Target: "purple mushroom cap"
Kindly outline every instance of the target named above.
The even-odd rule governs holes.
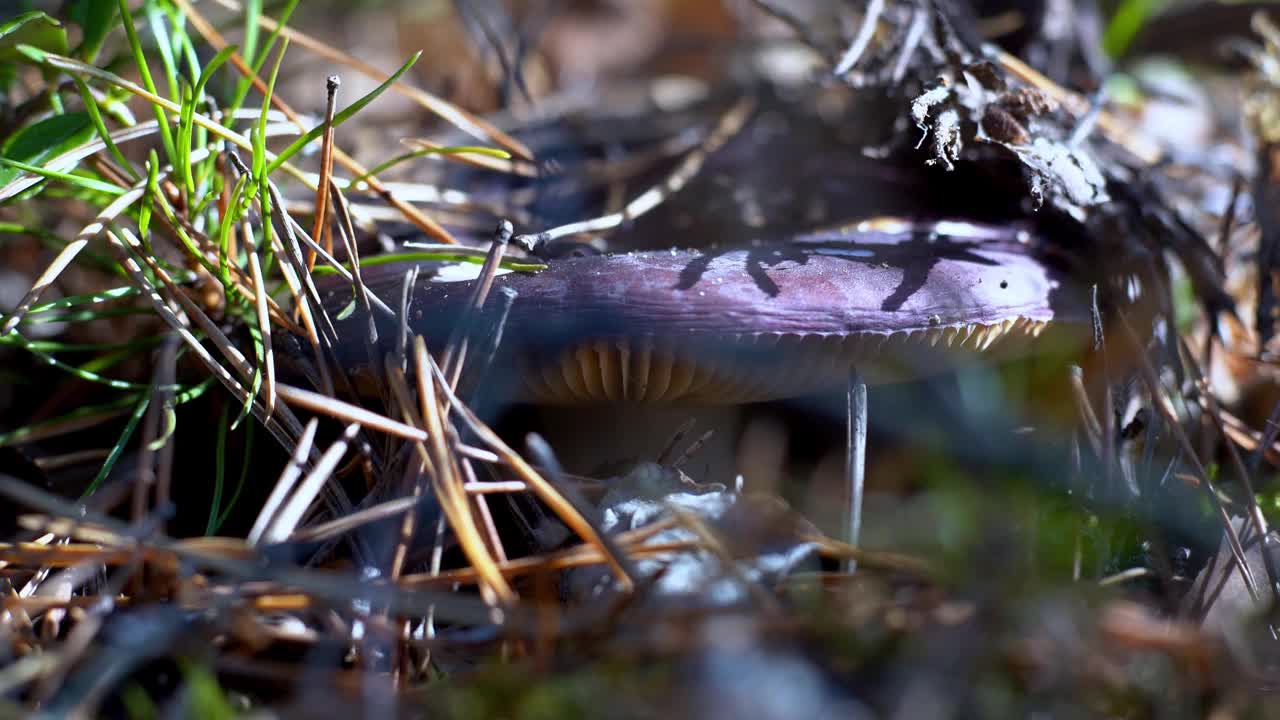
[[[656,404],[718,404],[773,400],[842,388],[854,367],[871,383],[919,378],[994,354],[1021,353],[1047,328],[1068,330],[1078,338],[1088,326],[1089,305],[1084,291],[1029,244],[974,234],[916,234],[906,241],[898,234],[859,232],[854,243],[846,231],[838,244],[815,235],[788,244],[729,249],[649,251],[559,259],[538,273],[509,273],[496,278],[494,288],[510,287],[518,293],[504,327],[495,378],[507,380],[516,399],[549,404],[643,403]],[[471,295],[472,282],[436,282],[424,277],[413,291],[409,310],[410,326],[437,345],[445,341]],[[389,298],[401,275],[388,273],[372,278],[372,286]]]

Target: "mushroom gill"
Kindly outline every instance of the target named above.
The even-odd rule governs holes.
[[[548,362],[523,361],[518,375],[522,383],[521,398],[539,404],[586,404],[609,403],[716,405],[758,402],[809,394],[840,387],[855,366],[870,384],[907,380],[953,366],[964,357],[990,353],[1005,356],[1021,351],[1048,326],[1048,322],[1018,316],[998,323],[976,323],[883,333],[855,332],[844,334],[739,334],[701,340],[706,349],[698,350],[649,338],[588,341],[565,350],[559,357]],[[908,354],[927,353],[937,360],[924,367]],[[777,366],[767,360],[776,356]]]

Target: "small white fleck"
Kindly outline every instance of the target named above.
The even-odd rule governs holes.
[[[464,262],[441,265],[431,279],[433,283],[467,282],[478,279],[482,265]],[[507,275],[511,270],[504,268],[497,268],[495,275]]]

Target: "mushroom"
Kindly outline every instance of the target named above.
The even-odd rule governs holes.
[[[614,431],[618,442],[639,425],[670,434],[673,423],[653,410],[721,407],[847,390],[853,400],[850,422],[865,431],[865,384],[921,378],[969,363],[1024,353],[1043,331],[1061,329],[1083,338],[1090,318],[1086,291],[1068,278],[1070,273],[1015,228],[956,222],[922,225],[884,220],[794,238],[793,242],[741,248],[651,251],[561,258],[538,273],[509,273],[496,278],[493,286],[516,291],[486,390],[491,395],[546,406],[607,408],[613,418],[591,416],[597,430]],[[421,278],[410,295],[409,323],[430,342],[443,343],[472,295],[472,282],[436,282]],[[394,296],[404,270],[391,267],[366,270],[365,277],[375,291]],[[339,360],[352,369],[369,360],[362,346]],[[332,293],[333,306],[345,305],[350,289]],[[850,475],[860,476],[860,456],[850,457]],[[574,447],[556,448],[573,458]],[[615,421],[628,414],[631,424]]]

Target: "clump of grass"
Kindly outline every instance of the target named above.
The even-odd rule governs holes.
[[[22,555],[58,554],[63,547],[115,570],[108,585],[136,597],[157,555],[200,567],[252,551],[254,544],[288,540],[304,525],[322,537],[326,519],[356,527],[368,517],[406,516],[402,544],[413,538],[412,503],[390,511],[353,505],[338,479],[339,463],[355,446],[370,454],[370,433],[387,434],[422,452],[414,496],[438,495],[469,560],[481,577],[482,611],[463,601],[464,615],[475,620],[515,608],[519,601],[496,566],[502,547],[473,521],[484,495],[462,490],[461,461],[442,435],[467,408],[448,389],[420,379],[416,389],[398,380],[405,416],[383,416],[337,399],[326,359],[338,340],[315,287],[315,279],[334,274],[356,285],[369,312],[353,224],[365,225],[362,206],[349,196],[372,195],[436,241],[410,252],[371,260],[370,264],[405,259],[483,263],[490,253],[462,246],[426,213],[387,190],[378,175],[423,156],[508,161],[530,153],[493,126],[405,82],[419,52],[388,75],[288,27],[298,0],[285,3],[274,20],[257,0],[238,6],[240,45],[230,44],[215,25],[185,0],[87,1],[64,19],[34,9],[0,24],[0,88],[12,99],[0,155],[0,202],[25,219],[4,224],[4,232],[33,236],[56,253],[16,307],[0,318],[0,343],[54,369],[68,380],[95,386],[98,403],[61,402],[51,416],[0,432],[0,445],[23,445],[115,429],[109,448],[67,462],[95,463],[89,481],[72,492],[88,507],[110,508],[123,498],[99,499],[104,487],[122,475],[120,458],[137,456],[136,476],[126,482],[128,526],[18,484],[5,483],[6,495],[46,514],[25,518]],[[388,91],[399,92],[481,140],[505,147],[425,145],[367,168],[341,150],[341,128]],[[337,82],[331,82],[328,111],[320,118],[297,113],[278,93],[281,68],[296,54],[295,45],[341,67],[377,77],[378,87],[346,104],[337,103]],[[293,455],[249,540],[220,540],[191,556],[165,532],[214,536],[224,528],[249,483],[262,482],[261,469],[250,466],[258,427]],[[212,435],[215,458],[207,519],[198,530],[168,523],[175,492],[174,453]],[[302,337],[322,366],[324,395],[284,385],[276,374],[275,339],[287,333]],[[465,419],[497,451],[492,462],[510,465],[587,538],[595,532],[526,464],[472,416]],[[146,319],[117,343],[86,343],[65,339],[122,318]],[[182,405],[211,397],[218,409],[213,433],[180,420]],[[347,427],[337,442],[320,452],[316,417],[304,424],[298,411],[338,417]],[[309,233],[283,204],[300,191],[315,197]],[[217,717],[226,715],[205,682],[190,681],[192,701]],[[90,292],[54,298],[54,291],[72,271],[92,277]],[[227,455],[227,435],[244,426],[246,448],[238,461]],[[509,257],[484,266],[536,271],[538,263]],[[123,697],[128,708],[145,714],[149,700],[134,689]],[[30,592],[49,575],[13,575]],[[351,593],[326,580],[332,600],[348,602]],[[69,221],[82,228],[69,238],[50,228]],[[434,365],[419,342],[417,367],[429,372]],[[450,618],[450,602],[418,606]],[[125,568],[110,559],[121,550],[137,553]],[[58,684],[46,679],[32,697],[49,697]],[[48,339],[38,331],[54,322],[64,329]],[[99,626],[110,614],[106,606],[91,611]],[[258,574],[249,566],[239,566],[239,578]],[[84,621],[71,632],[94,635]]]

